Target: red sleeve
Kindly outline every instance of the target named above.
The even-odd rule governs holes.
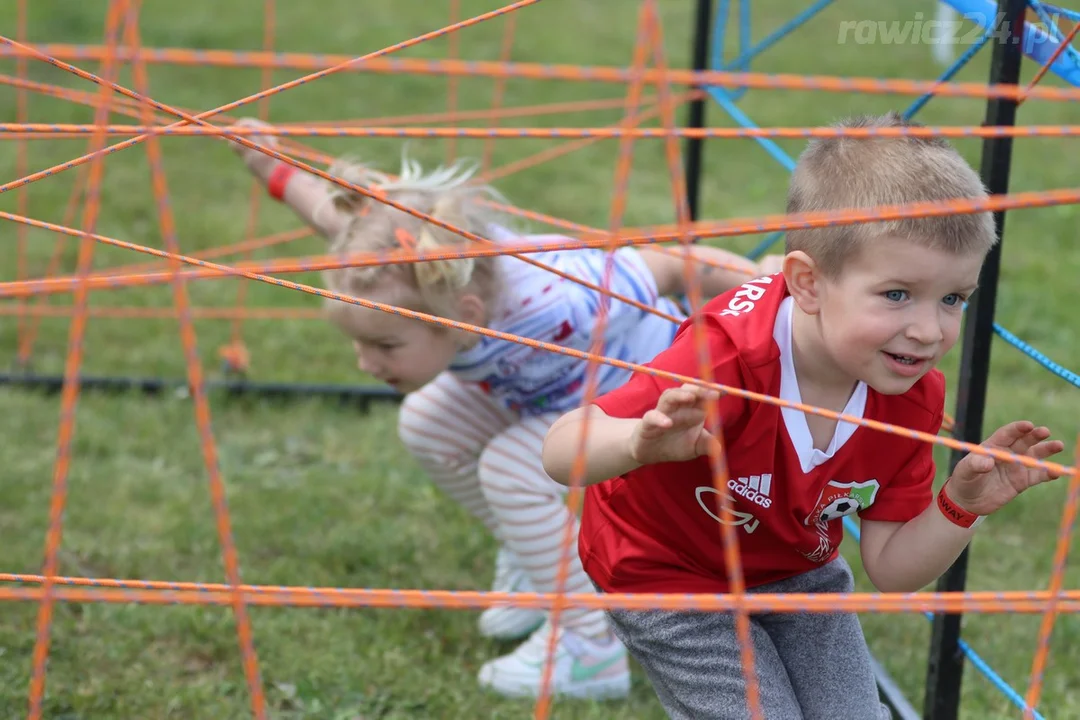
[[[641,417],[649,410],[655,408],[659,397],[666,389],[682,385],[680,381],[636,371],[625,384],[597,398],[594,402],[609,416],[623,418]],[[713,382],[728,386],[744,388],[738,352],[727,334],[705,319],[704,335],[707,342]],[[644,363],[645,367],[695,378],[701,378],[699,359],[695,346],[695,332],[689,319],[680,328],[670,347],[659,354],[650,362]],[[746,401],[738,397],[723,394],[720,401],[721,417],[727,422],[742,412]]]
[[[873,521],[906,522],[921,514],[933,501],[933,484],[936,472],[934,457],[934,444],[918,440],[903,440],[904,444],[910,449],[898,472],[883,483],[876,499],[870,507],[859,513],[860,518]],[[927,378],[928,382],[927,405],[937,408],[933,411],[925,407],[920,414],[926,423],[925,427],[911,426],[915,429],[937,435],[942,425],[944,413],[944,378],[936,376]]]

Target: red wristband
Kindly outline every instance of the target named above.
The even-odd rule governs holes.
[[[974,527],[982,521],[984,517],[965,510],[954,503],[948,496],[946,492],[947,481],[939,491],[937,495],[937,503],[938,507],[944,516],[953,523],[964,528],[970,528]]]
[[[268,194],[273,198],[279,202],[283,201],[286,186],[291,176],[297,169],[295,166],[285,163],[278,162],[272,170],[268,178],[267,185]]]

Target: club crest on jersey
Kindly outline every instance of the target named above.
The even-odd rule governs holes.
[[[823,489],[812,511],[804,521],[806,525],[824,524],[865,509],[873,504],[880,486],[876,478],[867,481],[842,483],[832,479]]]
[[[750,281],[744,284],[737,290],[729,301],[727,307],[721,312],[719,316],[738,316],[743,313],[751,311],[765,293],[768,285],[772,282],[772,276],[764,276]]]

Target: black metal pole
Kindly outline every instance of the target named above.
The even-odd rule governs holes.
[[[1000,211],[993,214],[999,241],[989,254],[982,270],[979,288],[969,302],[965,321],[954,436],[961,440],[976,444],[982,442],[984,412],[990,362],[996,295],[1001,258],[1005,213]],[[955,720],[958,715],[964,657],[959,647],[962,614],[936,614],[933,619],[924,708],[926,720]],[[991,63],[989,83],[994,84],[1017,84],[1021,67],[1026,0],[999,0],[996,20],[999,24]],[[1008,190],[1012,145],[1011,137],[985,139],[983,146],[981,176],[990,194],[1005,194]],[[992,98],[987,104],[985,124],[989,126],[1014,126],[1017,107],[1015,100]],[[937,582],[938,592],[964,591],[969,551],[965,549],[955,563]],[[950,457],[951,470],[965,454],[955,450]]]
[[[690,219],[695,221],[699,219],[700,182],[703,159],[703,138],[687,138],[685,145],[685,181]],[[699,72],[706,69],[707,64],[712,25],[711,21],[713,0],[698,0],[695,16],[692,62],[692,69]],[[704,127],[707,98],[701,97],[690,101],[687,123],[688,128],[698,129]],[[695,86],[695,90],[702,90],[700,86]]]
[[[400,402],[402,395],[391,388],[369,384],[350,385],[285,382],[257,382],[241,379],[206,380],[207,391],[221,391],[229,397],[249,397],[268,400],[302,400],[317,396],[335,399],[344,403],[356,403],[365,408],[373,401]],[[191,392],[187,380],[144,377],[79,376],[76,380],[81,390],[111,393],[141,393],[147,395],[159,395],[166,392]],[[59,375],[43,375],[24,372],[20,373],[0,373],[0,386],[11,386],[54,394],[62,389],[64,378]]]

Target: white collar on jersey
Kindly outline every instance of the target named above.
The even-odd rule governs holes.
[[[807,473],[834,456],[853,434],[858,426],[844,421],[838,421],[831,443],[824,452],[813,447],[813,440],[803,411],[784,406],[781,411],[785,427],[799,458],[802,471]],[[795,403],[801,403],[801,393],[795,371],[792,353],[792,317],[794,302],[792,297],[788,296],[782,302],[778,310],[773,333],[780,352],[781,376],[780,399]],[[867,385],[860,380],[845,407],[842,414],[863,418],[867,396]]]

